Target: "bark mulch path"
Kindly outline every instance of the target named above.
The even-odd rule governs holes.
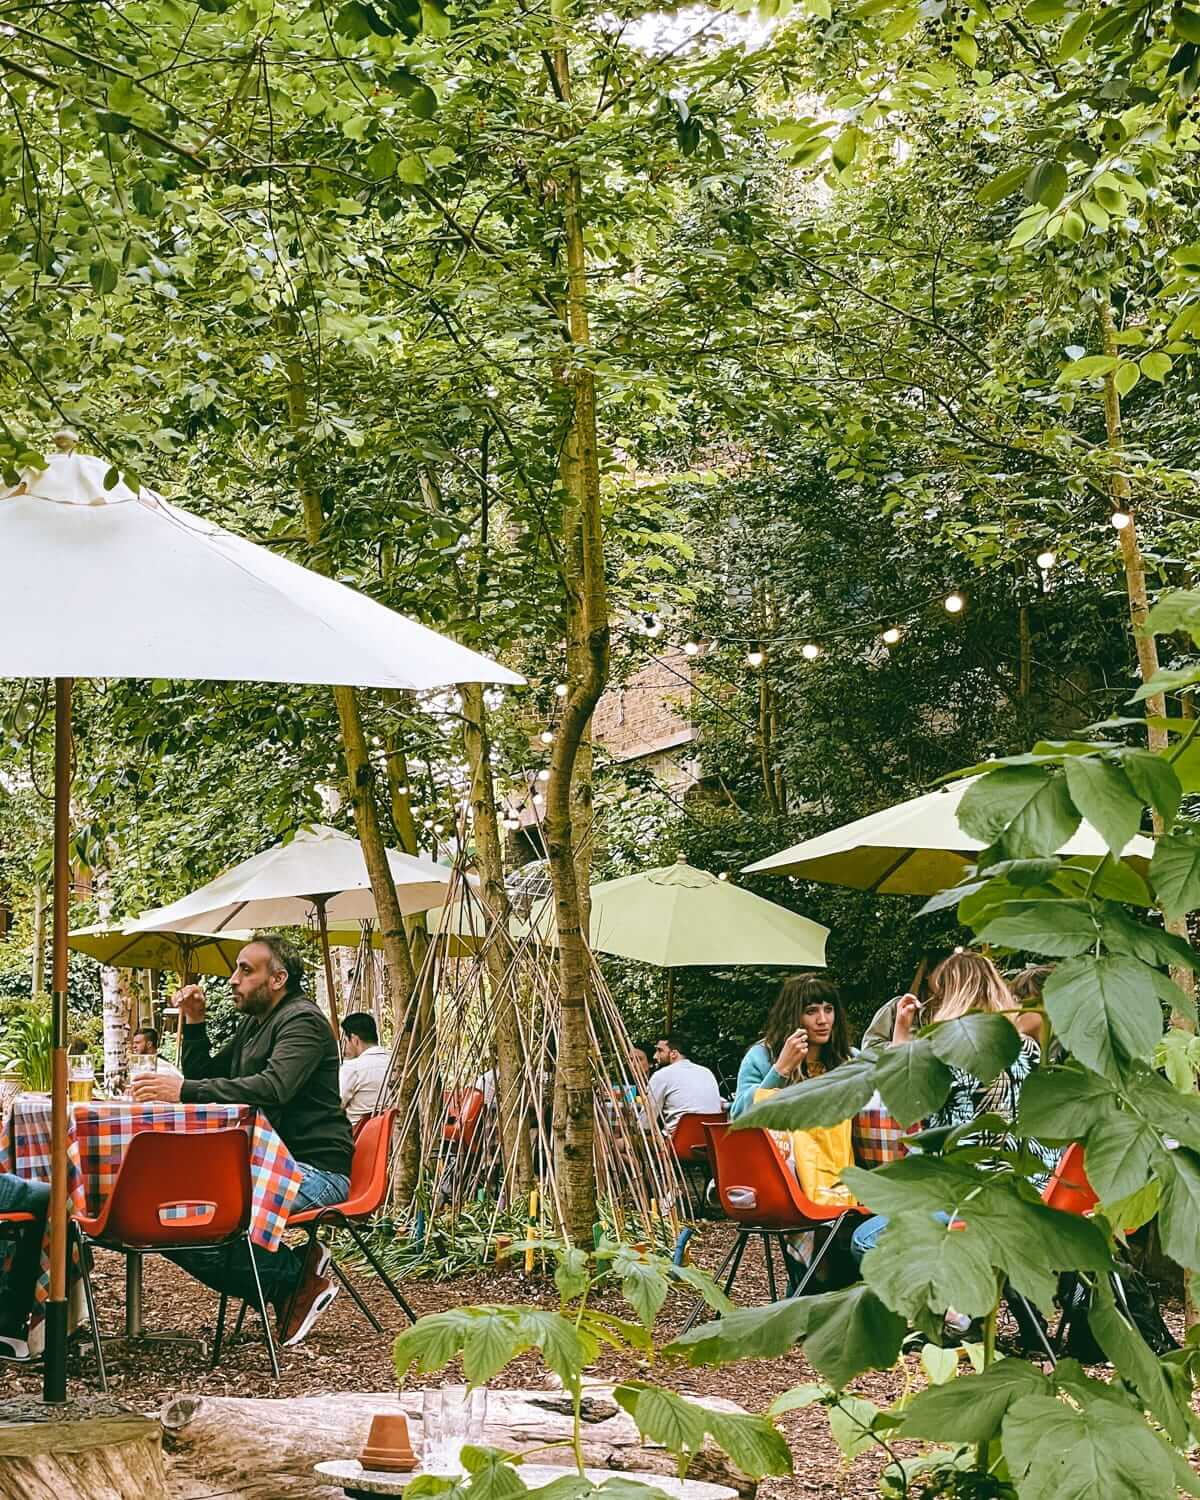
[[[390,1337],[376,1336],[343,1292],[302,1347],[280,1352],[281,1381],[273,1386],[263,1344],[246,1340],[230,1349],[215,1372],[193,1352],[152,1343],[108,1357],[111,1396],[127,1405],[155,1413],[166,1399],[184,1392],[261,1398],[395,1389]],[[725,1369],[691,1369],[680,1361],[656,1361],[653,1368],[643,1359],[605,1349],[592,1373],[605,1380],[650,1377],[683,1394],[721,1396],[759,1413],[782,1391],[818,1378],[799,1352],[768,1360],[749,1360]],[[796,1467],[792,1478],[765,1481],[759,1488],[760,1500],[795,1500],[818,1494],[841,1500],[878,1495],[875,1480],[882,1460],[868,1453],[847,1466],[830,1437],[824,1409],[815,1406],[783,1417],[780,1424],[792,1448]],[[416,1279],[405,1282],[405,1293],[419,1315],[477,1302],[558,1305],[551,1279],[502,1265],[441,1282]],[[145,1269],[146,1327],[212,1336],[217,1298],[163,1258],[149,1257]],[[122,1259],[98,1250],[94,1276],[102,1324],[115,1334],[123,1316],[124,1270]],[[900,1369],[862,1378],[852,1388],[883,1405],[899,1396],[907,1378],[919,1389],[925,1378],[914,1355]],[[755,1305],[768,1300],[761,1254],[750,1248],[734,1293],[739,1305]],[[527,1355],[507,1368],[495,1383],[514,1388],[550,1388],[556,1383],[536,1358]],[[40,1368],[0,1363],[0,1401],[40,1391]],[[660,1316],[655,1341],[664,1345],[682,1325],[691,1307],[691,1295],[673,1289]],[[356,1278],[384,1327],[398,1331],[404,1321],[385,1291],[369,1275]],[[714,1269],[724,1253],[730,1230],[707,1224],[695,1242],[697,1262]],[[91,1368],[90,1349],[82,1344],[83,1358],[72,1358],[72,1383],[86,1381]],[[609,1310],[631,1316],[625,1302],[614,1293],[600,1303]]]

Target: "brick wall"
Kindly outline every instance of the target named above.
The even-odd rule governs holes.
[[[696,740],[696,732],[688,718],[691,700],[691,660],[680,650],[667,648],[621,685],[607,690],[599,701],[593,719],[593,738],[619,763],[653,758],[653,768],[657,774],[667,773],[669,779],[691,779],[687,766],[686,748]]]

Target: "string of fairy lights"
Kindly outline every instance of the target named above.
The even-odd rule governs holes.
[[[880,619],[864,625],[861,619],[845,625],[827,627],[815,633],[774,633],[769,637],[723,634],[690,637],[673,647],[690,660],[708,656],[722,647],[744,647],[744,665],[757,672],[768,663],[771,648],[799,644],[799,653],[805,661],[814,662],[826,652],[829,643],[839,638],[868,635],[889,650],[901,644],[923,610],[937,602],[950,617],[960,616],[968,609],[968,593],[957,588],[918,602],[906,611],[906,618],[894,617],[890,622]],[[541,790],[552,775],[548,766],[524,772],[506,799],[500,821],[503,830],[514,833],[525,826],[520,813],[529,810],[540,824],[546,802]],[[654,642],[663,637],[667,627],[661,615],[647,612],[631,616],[628,624],[633,633]],[[451,836],[454,817],[443,815],[420,818],[421,828],[436,841]],[[1048,548],[1038,553],[1035,560],[1044,581],[1059,562],[1055,551]],[[1132,524],[1133,518],[1129,511],[1117,506],[1109,515],[1110,526],[1120,534]],[[553,716],[536,735],[536,743],[548,751],[554,744],[556,736]],[[489,689],[484,695],[489,707],[497,708],[504,697],[500,689]],[[560,704],[569,693],[568,683],[558,681],[553,688],[553,696]],[[395,789],[401,797],[409,795],[410,788],[406,786]],[[469,812],[469,800],[459,804],[465,817]],[[667,667],[662,656],[654,658]]]

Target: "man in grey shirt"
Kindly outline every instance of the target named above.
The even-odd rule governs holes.
[[[658,1041],[655,1050],[655,1060],[660,1066],[649,1078],[647,1093],[650,1112],[660,1119],[664,1133],[669,1137],[673,1134],[680,1118],[686,1114],[717,1114],[723,1107],[716,1077],[709,1069],[690,1061],[687,1056],[688,1044],[678,1032],[674,1032]]]

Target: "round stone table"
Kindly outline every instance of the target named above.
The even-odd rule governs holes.
[[[419,1468],[408,1474],[389,1473],[365,1470],[356,1459],[321,1462],[314,1467],[318,1474],[343,1486],[344,1494],[352,1500],[364,1500],[368,1497],[401,1495],[408,1484],[422,1472]],[[737,1500],[736,1490],[720,1485],[643,1471],[615,1471],[588,1468],[584,1470],[585,1476],[597,1485],[614,1476],[647,1484],[675,1500]],[[577,1471],[564,1466],[518,1465],[518,1472],[531,1491]]]

